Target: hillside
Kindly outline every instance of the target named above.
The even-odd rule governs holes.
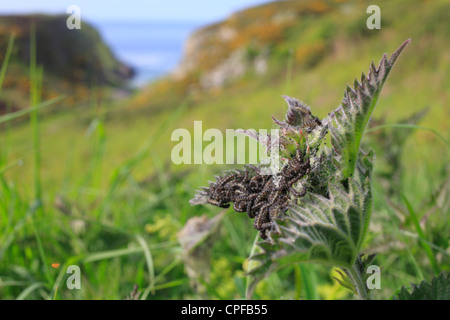
[[[305,101],[314,108],[328,110],[339,102],[346,83],[351,83],[362,71],[366,72],[370,61],[378,62],[384,52],[390,52],[406,39],[412,38],[409,55],[402,62],[385,92],[385,104],[397,104],[403,98],[415,95],[414,105],[407,108],[412,112],[432,103],[436,105],[431,112],[435,116],[443,112],[448,115],[449,96],[448,91],[449,44],[450,28],[449,4],[445,1],[419,1],[421,10],[405,10],[409,2],[403,0],[382,4],[381,30],[369,30],[366,25],[368,4],[364,1],[301,0],[297,1],[277,1],[235,13],[227,19],[199,30],[193,34],[185,45],[185,55],[180,64],[171,75],[148,87],[128,103],[130,109],[140,109],[167,110],[188,97],[196,107],[213,98],[217,100],[236,95],[237,100],[245,100],[247,91],[250,96],[277,87],[277,92],[269,102],[276,103],[282,94],[289,94]],[[437,116],[435,125],[443,129],[448,126]],[[407,110],[397,109],[391,113],[394,118]],[[403,95],[392,95],[394,89]],[[256,104],[246,108],[256,108]]]

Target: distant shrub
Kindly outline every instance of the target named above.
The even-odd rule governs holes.
[[[325,56],[327,51],[327,47],[324,41],[319,42],[307,45],[300,45],[295,51],[295,58],[297,62],[304,67],[311,68],[318,64]]]

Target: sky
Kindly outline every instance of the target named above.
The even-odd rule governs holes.
[[[77,5],[80,9],[82,18],[93,21],[115,21],[119,20],[130,21],[189,21],[210,23],[222,20],[230,15],[234,12],[252,6],[269,2],[268,0],[167,0],[163,1],[149,0],[65,0],[19,0],[13,1],[1,0],[0,9],[0,14],[41,13],[65,13],[70,5]]]

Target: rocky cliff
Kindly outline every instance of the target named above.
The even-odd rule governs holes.
[[[283,54],[283,44],[289,41],[293,37],[291,32],[299,24],[298,20],[307,20],[317,15],[339,9],[339,1],[303,0],[299,1],[277,1],[237,12],[224,21],[204,28],[192,34],[186,44],[184,57],[180,64],[173,74],[175,79],[181,79],[197,75],[200,87],[204,89],[209,89],[226,85],[226,83],[242,76],[247,72],[252,71],[259,75],[265,73],[268,69],[268,63],[270,58],[277,54]],[[324,44],[308,47],[308,43],[297,50],[303,51],[308,55],[323,55],[325,48]]]
[[[219,94],[232,87],[244,91],[246,84],[258,82],[271,83],[278,81],[285,81],[285,71],[290,60],[295,67],[295,70],[313,68],[333,52],[334,40],[338,24],[344,11],[345,18],[353,21],[361,12],[365,13],[364,1],[354,0],[287,0],[271,2],[237,12],[224,20],[202,28],[193,33],[186,42],[182,60],[169,77],[164,78],[150,85],[130,101],[129,107],[135,109],[151,106],[153,110],[164,110],[171,105],[176,105],[188,98],[198,101],[205,98],[207,93]],[[362,25],[355,28],[355,34],[365,26],[365,20]]]
[[[128,66],[117,60],[110,48],[104,43],[98,31],[87,23],[82,22],[81,29],[68,29],[66,24],[67,16],[29,15],[19,16],[0,16],[0,66],[3,62],[10,36],[15,35],[14,45],[5,80],[0,95],[0,100],[4,105],[9,104],[12,109],[20,109],[27,105],[27,97],[29,90],[29,76],[30,50],[31,39],[35,36],[36,50],[36,62],[44,71],[43,100],[62,93],[69,97],[65,100],[68,104],[85,98],[89,89],[107,86],[114,87],[122,87],[134,76],[134,71]]]

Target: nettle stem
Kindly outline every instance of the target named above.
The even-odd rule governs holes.
[[[366,284],[364,280],[364,276],[360,270],[360,269],[356,263],[355,263],[352,268],[347,268],[343,269],[344,271],[352,282],[356,290],[357,295],[358,299],[363,300],[370,300],[370,295]]]

